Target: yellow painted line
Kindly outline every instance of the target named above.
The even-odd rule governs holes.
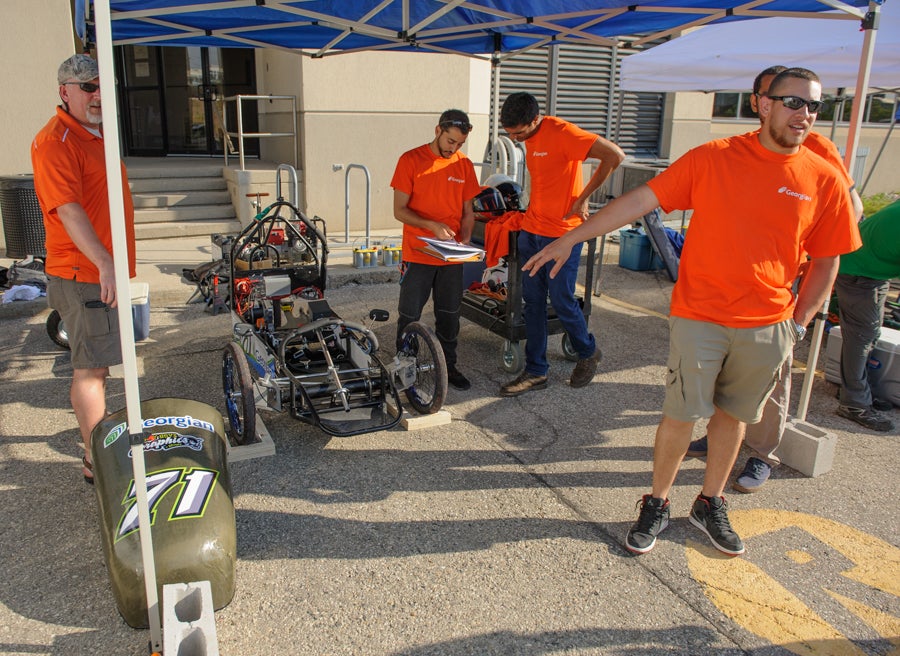
[[[745,629],[796,654],[822,656],[852,656],[865,654],[853,642],[763,569],[744,558],[728,558],[708,545],[688,541],[686,548],[687,564],[692,575],[703,587],[706,595],[723,613]],[[790,528],[802,530],[842,555],[852,565],[839,575],[900,598],[900,549],[875,537],[835,521],[802,513],[767,509],[729,512],[734,528],[751,549],[779,531]],[[863,601],[840,596],[827,589],[823,580],[822,589],[894,646],[900,648],[900,619],[868,605]],[[816,568],[816,554],[800,549],[785,550],[785,555],[800,566]]]

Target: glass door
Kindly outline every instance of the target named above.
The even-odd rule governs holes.
[[[168,119],[168,144],[170,153],[215,155],[222,153],[221,131],[216,129],[215,117],[217,108],[220,116],[223,102],[222,73],[219,61],[219,49],[190,47],[186,48],[162,48],[164,76],[164,92],[166,112]]]
[[[170,154],[205,156],[222,155],[225,141],[223,130],[223,115],[226,96],[256,93],[254,53],[252,49],[189,48],[145,46],[123,46],[119,50],[119,65],[120,101],[125,109],[123,129],[128,155],[160,156]],[[244,115],[244,129],[248,132],[257,131],[258,122],[255,104],[246,103]],[[258,154],[258,144],[247,142],[247,153],[253,155]],[[232,107],[228,125],[232,131],[237,130]]]

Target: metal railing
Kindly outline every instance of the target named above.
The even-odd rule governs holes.
[[[236,102],[237,132],[229,132],[227,124],[227,111],[223,111],[222,124],[226,138],[231,137],[236,137],[238,142],[238,151],[241,171],[245,169],[245,155],[244,140],[250,138],[292,137],[293,143],[293,155],[294,167],[297,168],[297,156],[298,150],[296,102],[296,96],[262,95],[238,95],[225,98],[225,103]],[[245,132],[243,128],[243,112],[242,105],[245,100],[259,101],[264,100],[268,101],[285,100],[291,101],[291,132]],[[228,143],[224,149],[224,164],[228,166]]]

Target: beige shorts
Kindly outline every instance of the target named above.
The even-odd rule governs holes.
[[[118,311],[100,302],[100,284],[84,283],[48,275],[47,293],[49,306],[58,311],[67,331],[73,369],[90,369],[108,367],[122,363],[119,333]]]
[[[782,364],[791,352],[796,340],[792,320],[757,328],[729,328],[716,324],[670,316],[670,346],[663,413],[674,420],[689,421],[711,417],[717,407],[742,422],[754,423],[760,420],[765,403],[780,377]]]

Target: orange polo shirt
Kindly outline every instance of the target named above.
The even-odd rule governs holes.
[[[393,189],[409,195],[408,208],[421,217],[443,223],[456,233],[460,232],[464,202],[474,198],[481,190],[472,162],[460,151],[446,159],[431,152],[430,145],[426,144],[402,154],[398,162],[390,185]],[[403,232],[402,254],[404,261],[433,265],[452,264],[420,251],[426,244],[417,238],[421,236],[435,238],[431,231],[404,223]]]
[[[526,164],[531,177],[529,204],[522,221],[521,228],[534,234],[549,237],[560,237],[583,222],[579,215],[567,215],[572,205],[584,189],[582,165],[598,136],[557,117],[547,116],[542,119],[535,134],[526,140],[527,151]]]
[[[812,258],[836,256],[855,250],[861,243],[844,174],[807,147],[789,155],[775,153],[762,146],[756,132],[707,143],[688,152],[648,184],[665,210],[694,209],[680,261],[679,277],[672,294],[671,315],[737,328],[751,328],[774,324],[792,317],[794,300],[791,288],[800,263],[808,252]]]
[[[46,253],[45,272],[49,275],[91,283],[99,283],[99,271],[71,240],[57,212],[60,206],[76,202],[84,208],[98,237],[111,254],[113,249],[103,140],[86,129],[60,106],[56,113],[34,139],[31,150],[35,189],[44,218]],[[134,220],[134,209],[123,162],[121,168],[130,278],[136,276]]]

